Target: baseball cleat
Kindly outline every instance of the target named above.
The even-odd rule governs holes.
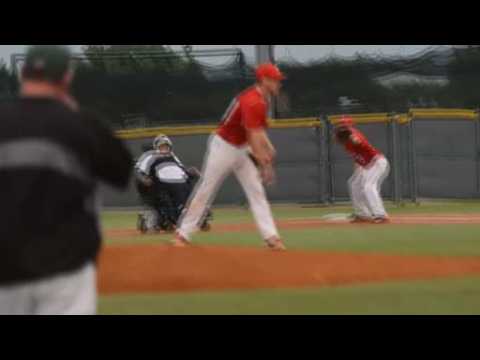
[[[188,247],[190,246],[190,242],[184,238],[184,237],[177,233],[171,243],[172,246],[178,248],[183,248]]]
[[[361,224],[372,223],[372,219],[369,218],[356,215],[355,215],[351,217],[350,223],[355,224]]]
[[[146,234],[148,231],[149,230],[144,215],[140,214],[139,214],[137,218],[137,230],[142,234]]]
[[[201,227],[201,231],[203,232],[207,232],[211,231],[211,225],[208,223],[204,223]]]
[[[386,217],[377,217],[373,219],[373,223],[376,224],[387,224],[391,223],[391,222],[390,218]]]
[[[283,242],[280,238],[274,238],[274,239],[267,241],[267,245],[270,250],[277,251],[285,251],[287,250],[286,247]]]

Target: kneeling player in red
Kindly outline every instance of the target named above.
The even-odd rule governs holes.
[[[389,174],[390,168],[389,162],[383,154],[369,143],[364,134],[354,127],[353,120],[349,118],[345,118],[340,121],[335,130],[336,140],[343,145],[347,152],[352,155],[355,162],[355,170],[353,175],[349,180],[349,190],[354,209],[354,217],[352,222],[358,223],[369,222],[380,224],[390,222],[380,194],[382,184]]]

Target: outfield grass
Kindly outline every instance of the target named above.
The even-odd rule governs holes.
[[[480,278],[383,284],[304,290],[246,291],[219,293],[160,294],[101,297],[100,312],[104,314],[480,314]],[[281,231],[289,248],[330,251],[381,253],[411,255],[480,256],[480,225],[389,225],[360,227],[344,226],[321,227],[317,229],[300,229]],[[480,213],[480,202],[436,202],[419,205],[409,204],[404,207],[389,207],[391,214],[412,214],[417,213],[436,214],[447,213],[465,214]],[[208,244],[262,246],[262,242],[257,232],[201,233],[194,240],[199,243]],[[334,213],[350,213],[350,208],[346,206],[323,208],[307,208],[284,206],[274,208],[276,219],[317,218]],[[107,212],[103,214],[104,229],[135,229],[136,212]],[[224,209],[215,211],[215,224],[252,222],[250,213],[245,209]],[[172,235],[139,236],[106,239],[106,244],[148,244],[166,242]]]

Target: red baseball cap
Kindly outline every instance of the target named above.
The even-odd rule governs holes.
[[[256,76],[257,80],[260,80],[264,78],[268,78],[280,81],[285,80],[285,76],[284,75],[277,66],[271,63],[266,63],[258,66],[256,70]]]

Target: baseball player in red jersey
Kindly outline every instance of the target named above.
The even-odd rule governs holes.
[[[268,104],[271,97],[278,95],[281,87],[281,81],[285,78],[277,66],[269,63],[258,66],[256,72],[257,84],[243,92],[233,100],[223,117],[220,126],[210,139],[204,165],[203,175],[194,192],[185,211],[180,219],[176,236],[173,242],[173,246],[182,247],[190,244],[191,237],[198,229],[219,188],[227,176],[233,172],[240,183],[247,197],[258,228],[268,247],[274,250],[285,250],[285,246],[279,236],[271,211],[262,182],[268,185],[274,182],[275,175],[273,164],[276,152],[266,133],[267,126]]]
[[[388,223],[389,219],[380,194],[382,184],[389,174],[390,169],[389,162],[382,153],[370,144],[364,135],[359,130],[354,127],[352,118],[343,118],[337,126],[335,130],[337,141],[343,145],[347,152],[351,154],[355,162],[356,166],[354,174],[349,180],[349,190],[354,209],[354,223],[371,222],[379,224]]]

